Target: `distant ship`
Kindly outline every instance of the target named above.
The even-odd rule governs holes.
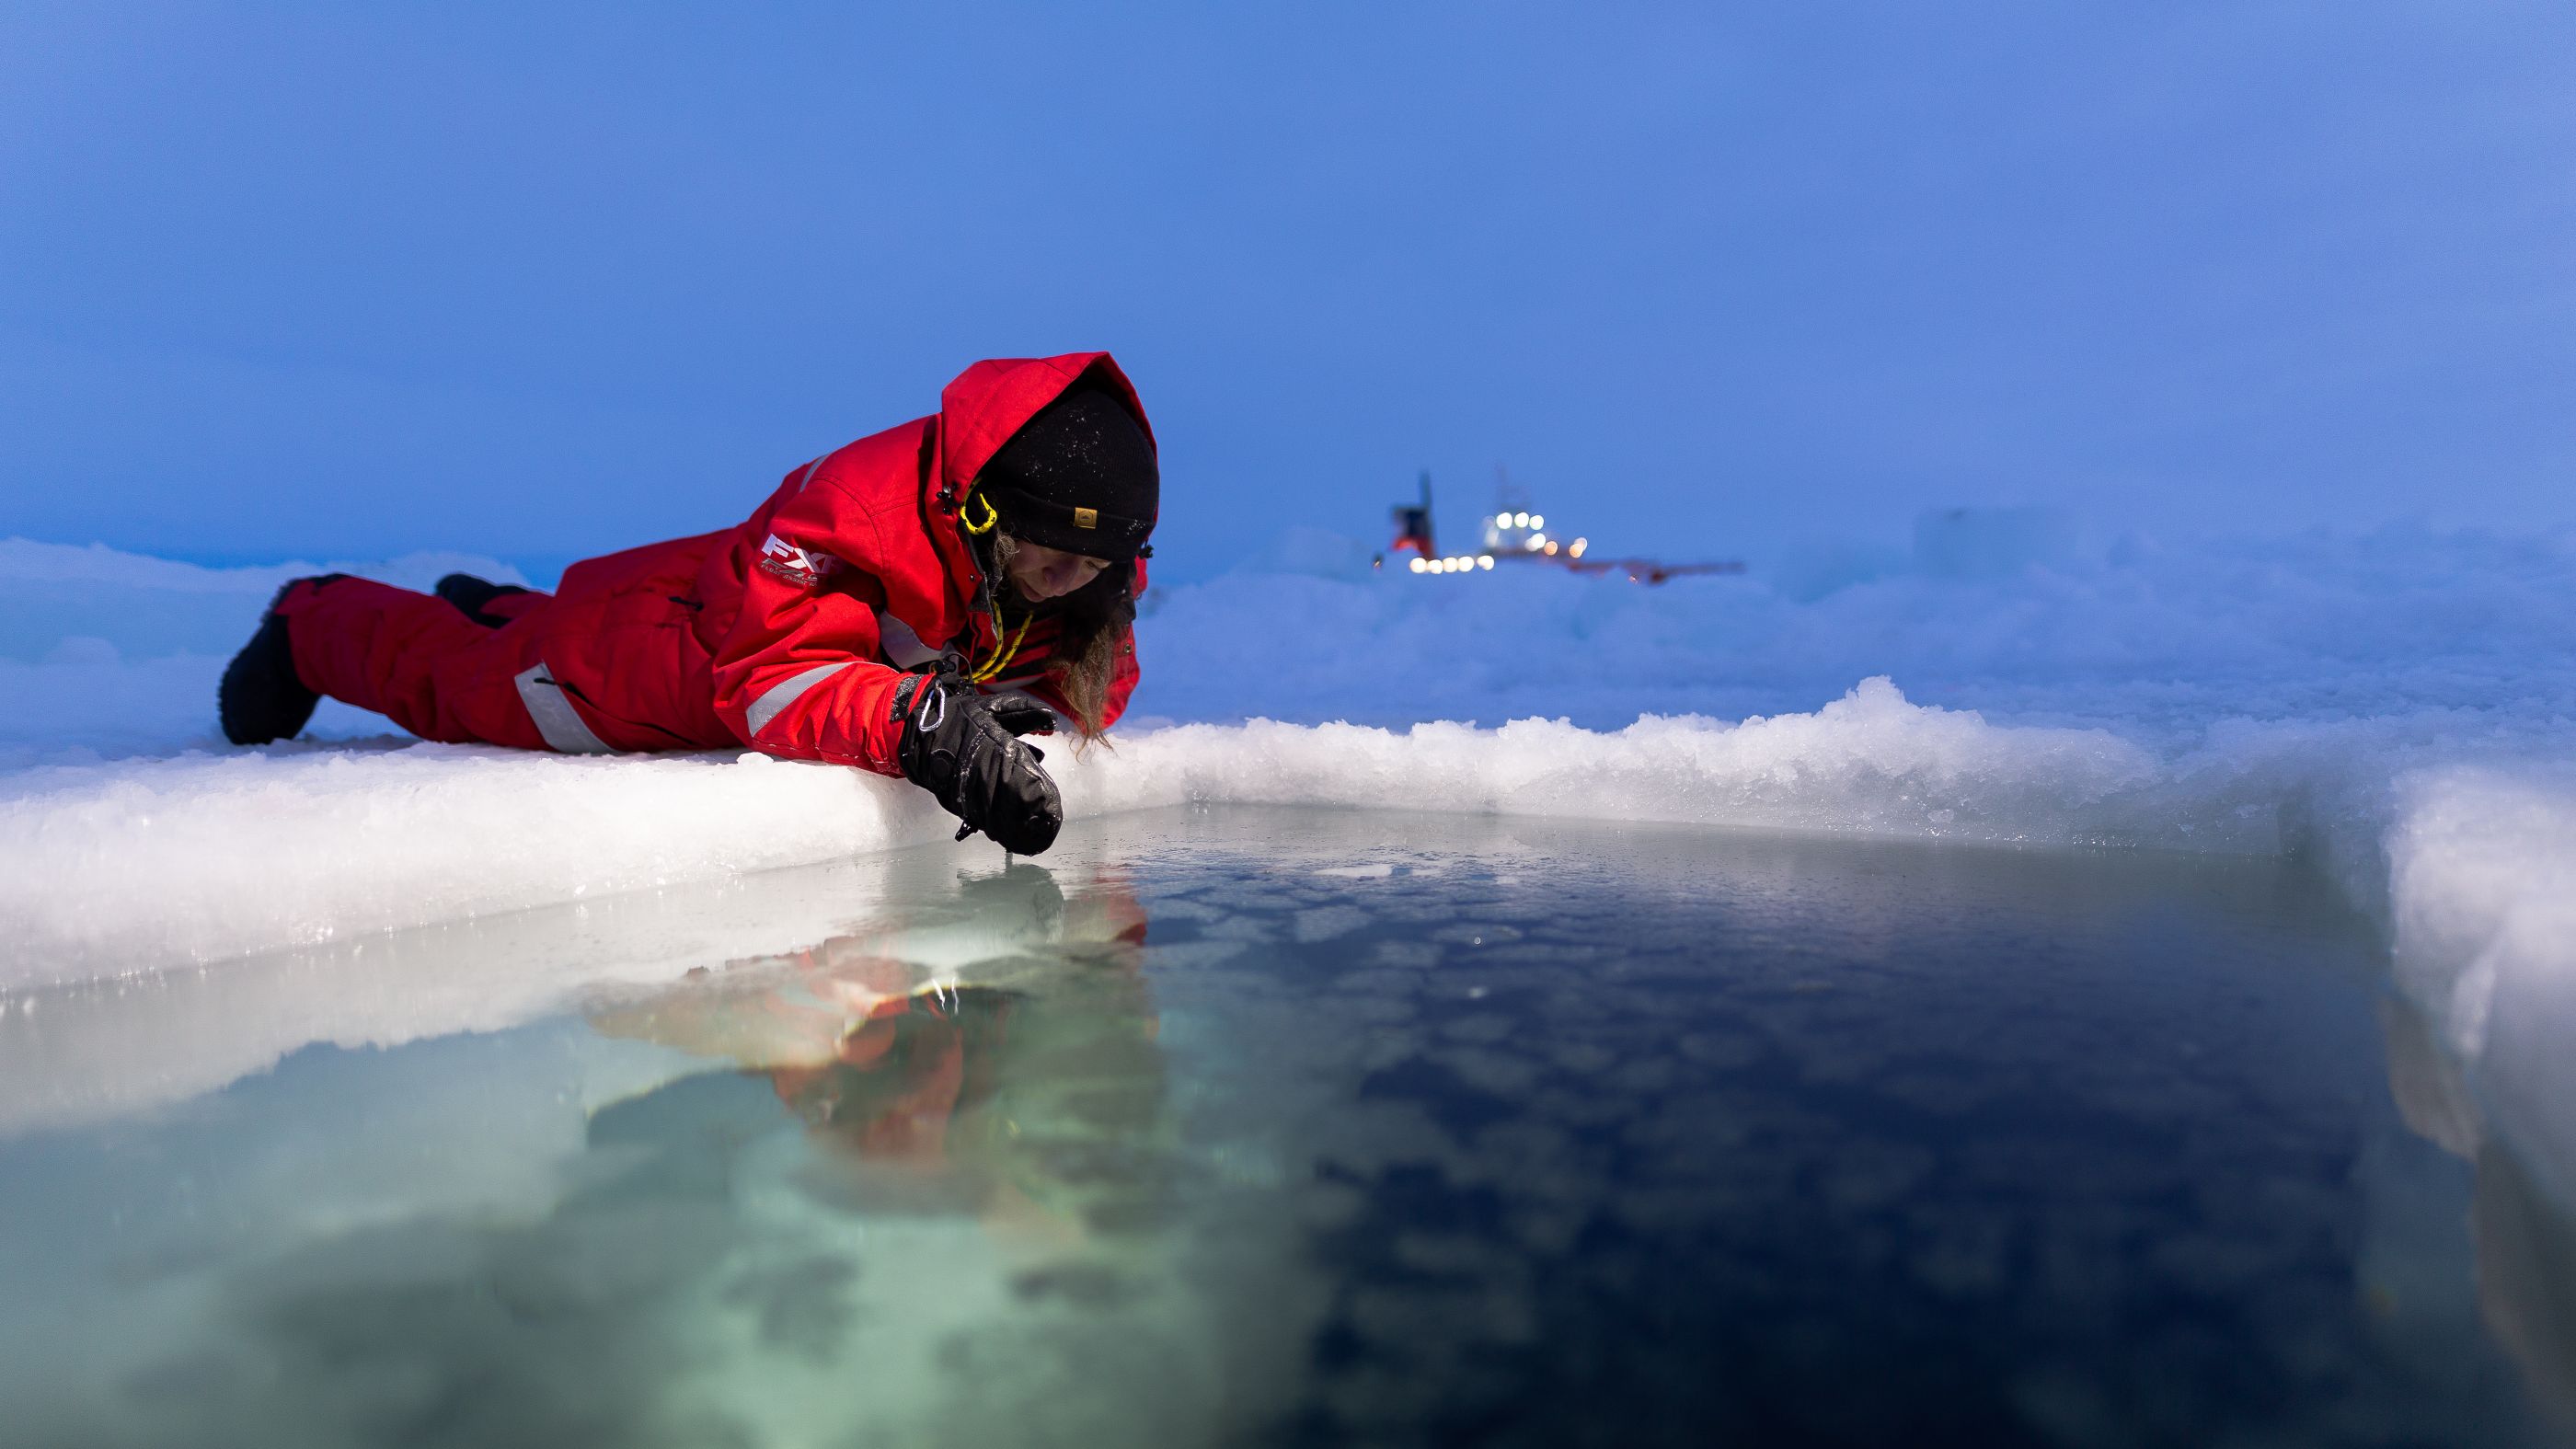
[[[1481,547],[1474,553],[1441,554],[1434,538],[1431,477],[1427,469],[1419,477],[1419,502],[1397,505],[1390,511],[1396,534],[1388,550],[1374,558],[1373,566],[1384,569],[1390,554],[1411,553],[1405,568],[1413,574],[1452,574],[1490,572],[1502,563],[1555,565],[1580,574],[1623,573],[1631,581],[1658,585],[1676,576],[1743,573],[1741,561],[1674,563],[1638,558],[1606,558],[1590,554],[1587,537],[1563,538],[1564,529],[1550,533],[1545,515],[1532,509],[1526,493],[1504,476],[1499,477],[1494,511],[1482,520]]]

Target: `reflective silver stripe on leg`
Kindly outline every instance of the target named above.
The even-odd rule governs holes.
[[[549,748],[563,754],[604,754],[613,752],[576,713],[573,704],[542,661],[513,676],[516,687],[533,723]]]
[[[752,735],[757,736],[778,715],[810,689],[836,673],[849,667],[854,661],[845,660],[835,663],[817,666],[794,675],[773,686],[756,699],[746,711],[746,722]]]

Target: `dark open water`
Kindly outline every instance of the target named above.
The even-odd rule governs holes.
[[[80,1063],[0,1078],[0,1278],[0,1438],[40,1445],[1702,1444],[2550,1444],[2576,1381],[2576,1227],[2493,1148],[2415,1018],[2382,989],[2383,952],[2324,891],[2274,863],[2030,852],[1474,819],[1232,810],[1116,819],[1076,832],[1045,868],[932,852],[769,881],[766,889],[849,895],[844,926],[802,951],[708,957],[689,979],[590,992],[577,1012],[500,1025],[446,1002],[347,1045],[315,1045],[197,1096],[171,1002],[224,1034],[362,965],[211,972],[159,1004],[147,1060],[101,1058],[144,987],[19,1002],[0,1045]],[[438,938],[460,974],[485,966],[470,930]]]

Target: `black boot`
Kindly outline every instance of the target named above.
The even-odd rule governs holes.
[[[475,622],[490,628],[497,628],[509,623],[508,619],[483,612],[493,599],[529,592],[522,586],[498,584],[461,572],[445,575],[435,585],[434,592]]]
[[[297,583],[323,584],[346,575],[327,575],[308,580],[292,580],[278,591],[253,638],[235,655],[222,677],[218,693],[219,719],[225,738],[237,745],[260,745],[295,736],[309,721],[321,697],[303,684],[295,670],[288,633],[288,619],[276,612],[277,605]]]

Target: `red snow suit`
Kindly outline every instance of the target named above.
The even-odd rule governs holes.
[[[299,583],[281,600],[298,675],[317,692],[384,714],[421,738],[586,753],[742,747],[896,774],[901,722],[890,711],[898,671],[953,648],[980,665],[998,649],[990,617],[973,606],[980,576],[956,517],[971,480],[1010,436],[1087,371],[1097,371],[1143,416],[1131,385],[1106,352],[976,362],[942,392],[940,412],[856,441],[796,469],[746,523],[723,531],[641,547],[571,565],[556,593],[503,596],[485,610],[507,622],[490,628],[439,598],[356,578]],[[1069,718],[1072,712],[1044,673],[1057,639],[1055,620],[1041,613],[988,691],[1025,690]],[[1103,723],[1122,713],[1138,675],[1131,638],[1117,660]]]

